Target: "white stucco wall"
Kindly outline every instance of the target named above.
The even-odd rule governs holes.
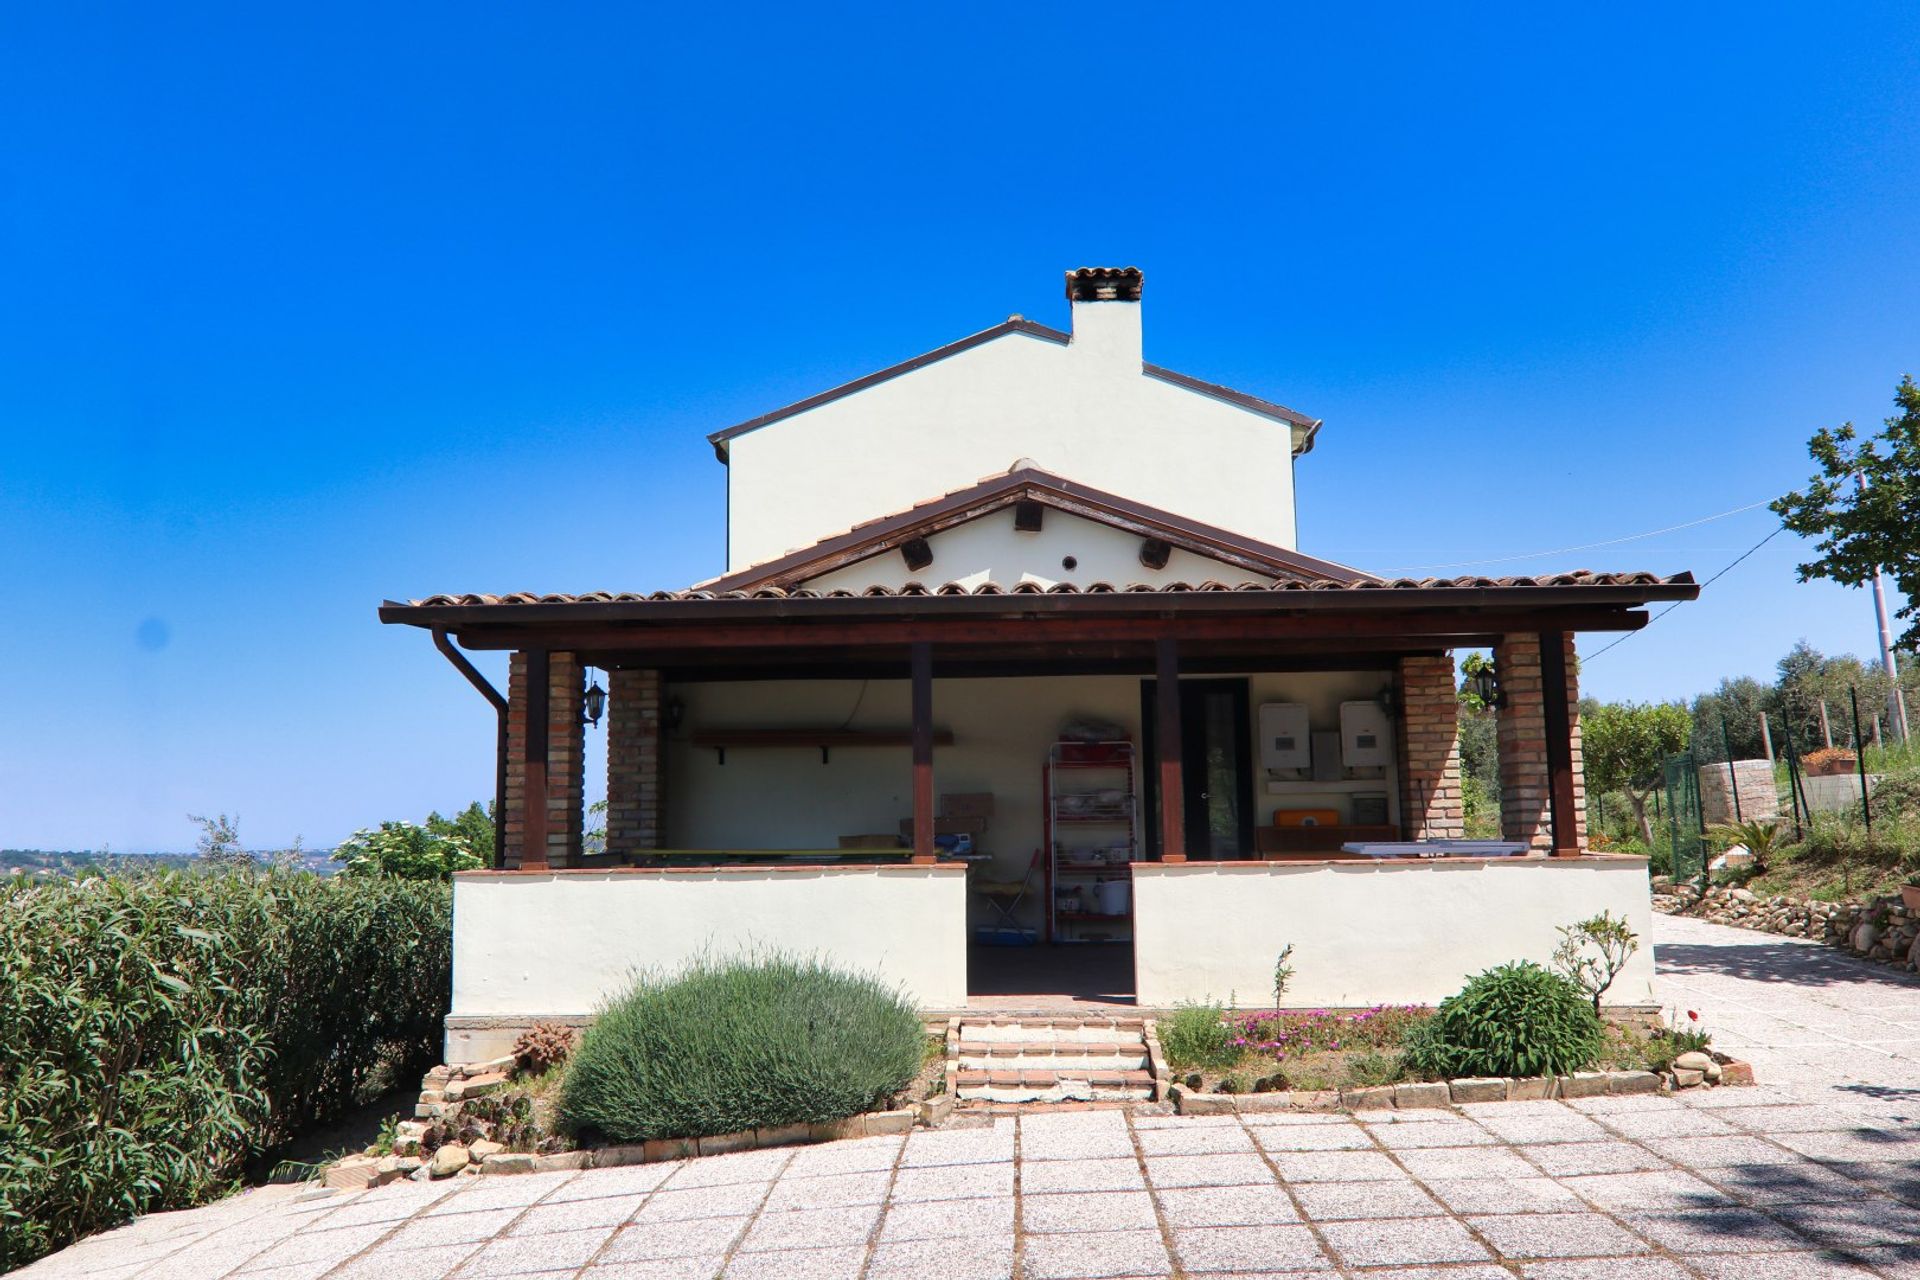
[[[965,874],[963,867],[895,867],[519,873],[464,873],[455,877],[452,1017],[586,1015],[627,985],[636,970],[675,969],[702,952],[722,957],[759,947],[830,957],[839,966],[875,974],[898,986],[921,1007],[948,1008],[964,1004],[966,995]]]
[[[900,510],[1004,471],[1023,457],[1070,479],[1285,547],[1295,545],[1290,425],[1141,373],[1137,303],[1079,303],[1074,323],[1083,340],[1067,345],[1015,332],[730,440],[728,569],[737,570],[815,543],[862,521]]]
[[[1173,549],[1165,568],[1154,570],[1139,562],[1142,536],[1048,508],[1040,532],[1021,532],[1014,528],[1015,513],[1007,508],[944,531],[927,539],[934,558],[932,565],[917,572],[908,570],[898,550],[889,550],[805,582],[813,590],[859,590],[872,586],[901,587],[915,581],[931,586],[951,581],[973,586],[986,581],[1009,587],[1029,580],[1048,587],[1064,581],[1080,585],[1101,581],[1112,585],[1219,582],[1233,585],[1270,582],[1272,577],[1181,549]],[[1071,570],[1062,563],[1069,556],[1077,562]]]
[[[1290,943],[1295,975],[1285,997],[1289,1007],[1333,1007],[1437,1003],[1482,969],[1523,958],[1546,964],[1559,942],[1557,928],[1608,910],[1627,919],[1643,942],[1607,995],[1607,1003],[1643,1004],[1652,1002],[1651,898],[1644,858],[1592,858],[1361,864],[1154,864],[1135,869],[1137,995],[1143,1007],[1166,1007],[1189,1001],[1234,1001],[1244,1008],[1271,1004],[1274,959]]]
[[[702,730],[838,726],[874,730],[903,730],[910,722],[910,691],[906,680],[704,683],[673,686],[670,695],[684,703],[682,726],[669,736],[666,770],[666,845],[678,848],[833,848],[842,834],[892,833],[911,812],[911,757],[905,748],[836,748],[826,764],[812,748],[729,748],[722,766],[714,749],[692,747],[688,735]],[[934,750],[935,793],[992,792],[997,806],[980,846],[997,858],[995,874],[1017,878],[1043,839],[1042,763],[1068,717],[1093,716],[1117,723],[1139,744],[1141,679],[1133,676],[934,679],[934,724],[955,734],[953,744]],[[1319,727],[1335,727],[1339,701],[1372,697],[1388,678],[1387,672],[1258,673],[1249,677],[1250,717],[1263,701],[1305,701]],[[1266,825],[1281,804],[1342,806],[1346,793],[1268,794],[1256,760],[1253,784],[1255,823]],[[1397,785],[1391,771],[1379,784],[1397,806]],[[1040,904],[1036,886],[1026,922],[1037,923]]]

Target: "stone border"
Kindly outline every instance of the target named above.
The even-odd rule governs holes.
[[[1437,1082],[1414,1082],[1336,1091],[1196,1094],[1177,1086],[1170,1091],[1176,1110],[1183,1115],[1253,1114],[1294,1111],[1319,1112],[1397,1109],[1445,1108],[1464,1103],[1565,1099],[1601,1096],[1649,1095],[1708,1084],[1751,1085],[1755,1081],[1751,1064],[1713,1053],[1713,1070],[1681,1068],[1665,1074],[1648,1071],[1579,1072],[1557,1077],[1491,1078],[1463,1078]]]
[[[1702,895],[1695,884],[1657,877],[1652,881],[1655,911],[1760,932],[1815,941],[1857,957],[1908,971],[1920,971],[1920,919],[1907,909],[1900,895],[1861,900],[1829,902],[1781,896],[1763,897],[1743,887],[1711,886]]]

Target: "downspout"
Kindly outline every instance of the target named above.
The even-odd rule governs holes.
[[[508,740],[508,700],[495,689],[470,661],[448,638],[444,628],[434,627],[431,633],[435,646],[495,708],[497,715],[495,790],[493,817],[495,843],[493,867],[499,870],[504,864],[505,795]]]

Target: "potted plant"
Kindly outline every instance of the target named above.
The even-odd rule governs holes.
[[[1920,913],[1920,872],[1913,872],[1900,886],[1900,893],[1903,904],[1910,914]]]

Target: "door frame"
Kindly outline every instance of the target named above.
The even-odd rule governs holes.
[[[1194,701],[1203,692],[1228,692],[1235,700],[1236,809],[1240,824],[1241,846],[1236,855],[1241,858],[1254,857],[1255,806],[1253,788],[1250,680],[1245,677],[1198,677],[1180,679],[1182,767],[1186,852],[1189,861],[1215,860],[1194,837],[1196,829],[1204,833],[1205,809],[1194,792],[1204,778],[1192,755],[1201,737],[1192,730]],[[1141,682],[1142,759],[1150,764],[1141,772],[1146,855],[1155,862],[1162,858],[1158,771],[1150,766],[1157,757],[1157,708],[1155,679],[1149,677]]]

